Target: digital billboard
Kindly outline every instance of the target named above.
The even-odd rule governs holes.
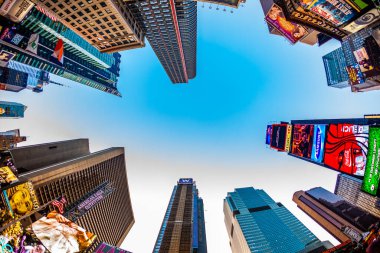
[[[368,7],[368,4],[360,0],[348,0],[350,1],[344,0],[299,0],[300,4],[303,8],[312,12],[327,20],[333,24],[337,27],[354,19],[359,15],[360,11]]]
[[[287,132],[287,124],[275,124],[273,125],[272,126],[272,131],[271,142],[270,147],[275,149],[279,151],[285,151],[285,147]]]
[[[367,163],[362,186],[362,190],[372,195],[377,195],[379,184],[380,176],[379,172],[380,160],[380,127],[370,127],[369,134],[368,150],[367,157]]]
[[[287,125],[286,139],[285,146],[285,152],[290,152],[291,141],[292,131],[292,125],[288,124],[290,125]]]
[[[271,141],[272,129],[272,125],[268,125],[267,127],[266,136],[266,144],[269,145],[270,145]]]
[[[333,169],[347,174],[359,176],[364,176],[364,173],[366,165],[366,158],[368,146],[369,126],[367,125],[339,124],[330,124],[327,131],[325,149],[324,164]]]
[[[359,64],[353,64],[355,65],[347,66],[346,68],[349,78],[350,85],[357,85],[365,82],[365,79],[363,73],[361,72]]]
[[[353,33],[357,32],[362,29],[373,23],[378,20],[379,20],[380,16],[380,11],[376,9],[372,9],[352,22],[347,25],[343,29],[349,32]]]
[[[371,62],[369,58],[368,54],[365,48],[363,47],[353,52],[356,60],[358,63],[361,71],[364,73],[368,71],[370,71],[374,69],[374,67]]]
[[[309,34],[309,33],[305,27],[301,25],[291,22],[286,19],[282,9],[281,7],[275,4],[273,4],[271,8],[268,12],[265,18],[265,19],[268,23],[274,27],[286,38],[293,44],[297,42],[302,38]]]
[[[319,163],[323,163],[324,150],[325,142],[326,129],[326,125],[314,125],[313,143],[311,156],[311,160]]]
[[[297,156],[298,156],[310,159],[311,158],[312,144],[314,132],[314,125],[295,124],[293,127],[293,134],[292,149],[291,153]]]

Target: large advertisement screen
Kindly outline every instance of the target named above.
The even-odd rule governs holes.
[[[325,148],[324,164],[338,171],[357,176],[364,176],[364,174],[366,163],[366,158],[368,146],[369,130],[369,126],[365,125],[341,124],[332,124],[328,126]]]
[[[297,42],[304,37],[309,34],[309,33],[305,27],[301,25],[291,22],[286,19],[282,9],[281,7],[275,4],[273,4],[273,5],[267,14],[265,18],[268,23],[274,27],[286,38],[293,44]]]
[[[355,65],[347,66],[346,68],[349,78],[350,85],[357,85],[365,82],[365,79],[363,73],[361,72],[359,64],[353,64]]]
[[[313,143],[311,156],[311,160],[319,163],[323,163],[324,150],[325,142],[326,129],[326,125],[314,125]]]
[[[310,159],[311,157],[312,145],[314,130],[314,125],[295,124],[293,127],[293,136],[292,149],[291,153],[298,156]]]
[[[270,147],[275,149],[279,151],[284,151],[285,149],[286,140],[287,132],[287,124],[276,124],[272,125],[272,131],[271,142]]]
[[[359,15],[360,11],[368,7],[368,4],[360,0],[301,0],[299,2],[303,8],[309,10],[327,20],[336,26],[339,26],[355,18]]]
[[[117,253],[131,253],[131,252],[118,248],[114,246],[112,246],[106,243],[102,242],[95,250],[93,253],[104,253],[108,252]]]
[[[266,144],[269,145],[270,145],[271,141],[272,129],[272,125],[268,125],[267,127],[266,136]]]
[[[379,172],[380,160],[380,127],[370,127],[369,134],[369,141],[368,148],[367,161],[365,173],[362,186],[362,190],[372,195],[377,195],[379,184],[380,176]]]

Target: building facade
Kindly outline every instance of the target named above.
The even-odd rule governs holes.
[[[372,196],[361,191],[362,184],[362,180],[348,175],[342,174],[338,174],[334,193],[347,201],[352,204],[380,218],[380,197]]]
[[[369,231],[371,226],[377,222],[378,218],[359,208],[349,203],[342,198],[320,187],[316,187],[307,191],[299,191],[293,194],[293,200],[297,205],[301,209],[323,227],[340,242],[344,242],[348,240],[357,241],[357,242],[361,241],[363,233]]]
[[[18,146],[16,144],[24,141],[26,141],[26,137],[20,135],[20,130],[18,129],[14,129],[16,130],[11,130],[4,132],[0,132],[0,150],[5,150],[12,149]]]
[[[230,241],[231,249],[233,253],[269,252],[288,253],[300,252],[311,245],[321,243],[312,232],[305,227],[289,210],[280,203],[276,203],[265,191],[255,189],[251,187],[239,188],[233,192],[229,192],[224,200],[224,207],[225,223]]]
[[[4,90],[9,91],[18,92],[26,88],[27,87],[28,75],[27,73],[20,71],[8,68],[9,67],[0,67],[0,90]]]
[[[323,62],[324,64],[325,70],[328,86],[338,88],[342,88],[349,87],[348,78],[349,80],[348,74],[346,69],[347,65],[345,59],[345,58],[342,47],[339,47],[339,48],[329,53],[322,57]]]
[[[193,79],[196,75],[196,60],[197,38],[197,2],[188,0],[166,0],[158,2],[153,0],[141,1],[131,1],[128,5],[132,12],[136,20],[140,23],[144,30],[147,38],[150,44],[165,70],[170,79],[174,83],[187,83],[189,79]]]
[[[203,201],[199,196],[195,181],[189,178],[184,178],[179,180],[173,190],[165,216],[152,253],[207,253],[207,248],[204,213]]]
[[[111,148],[93,153],[89,153],[89,144],[88,139],[80,139],[76,140],[59,142],[36,145],[17,148],[10,151],[14,161],[15,166],[18,168],[20,180],[26,180],[33,183],[36,194],[41,205],[45,204],[63,195],[66,197],[68,207],[72,206],[89,193],[101,185],[108,184],[113,188],[113,191],[85,214],[77,219],[76,223],[97,235],[97,242],[93,244],[93,251],[99,242],[105,242],[111,245],[120,246],[134,223],[134,217],[130,199],[125,162],[124,148]]]
[[[22,23],[16,26],[10,21],[3,18],[1,20],[3,23],[1,33],[3,37],[8,33],[8,36],[21,35],[23,39],[17,44],[13,43],[13,40],[0,40],[0,50],[9,52],[15,55],[12,61],[24,64],[37,69],[60,76],[114,95],[121,96],[120,92],[116,89],[120,70],[121,56],[118,52],[109,54],[99,52],[96,48],[74,32],[61,23],[53,20],[43,13],[33,8]],[[59,39],[63,41],[64,53],[61,64],[51,60],[51,58],[56,44]],[[39,34],[38,45],[35,53],[26,50],[29,38],[34,34]],[[11,33],[8,31],[15,28]]]
[[[23,118],[24,116],[24,111],[28,108],[24,105],[19,103],[3,101],[0,101],[0,119],[3,118]]]

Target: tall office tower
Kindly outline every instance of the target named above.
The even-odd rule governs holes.
[[[3,118],[23,118],[24,116],[24,111],[28,108],[24,105],[19,103],[3,101],[0,101],[0,119]]]
[[[190,178],[180,178],[173,190],[165,216],[152,253],[207,253],[207,248],[205,226],[203,201],[199,196],[195,181]]]
[[[68,0],[61,1],[53,0],[33,0],[36,5],[45,12],[48,11],[49,15],[53,16],[67,27],[73,31],[101,52],[110,53],[124,50],[144,47],[144,35],[140,26],[135,20],[124,1],[120,0],[82,0],[84,1]]]
[[[375,216],[380,217],[380,197],[372,196],[361,191],[362,184],[362,180],[348,175],[342,174],[338,174],[335,189],[335,194],[341,197],[350,203],[363,209]]]
[[[303,191],[297,191],[293,196],[293,200],[301,210],[302,210],[317,222],[339,241],[342,242],[346,241],[350,239],[357,242],[361,240],[364,233],[370,230],[371,225],[375,224],[379,219],[365,211],[349,203],[342,198],[320,187],[316,187],[305,192]]]
[[[196,53],[197,31],[197,2],[189,0],[167,0],[159,1],[149,0],[141,1],[137,0],[126,3],[132,11],[134,16],[139,22],[146,33],[146,37],[165,70],[170,79],[174,83],[185,83],[196,76]]]
[[[323,62],[324,64],[325,70],[328,86],[338,88],[342,88],[349,87],[348,78],[349,80],[348,74],[346,68],[347,64],[346,63],[345,58],[342,47],[339,47],[339,48],[329,53],[322,57]]]
[[[17,33],[22,39],[16,43],[12,40],[0,40],[0,52],[3,51],[13,55],[12,61],[8,65],[12,68],[17,68],[12,63],[13,61],[75,81],[114,95],[121,96],[120,92],[117,89],[117,83],[120,69],[121,55],[118,53],[109,54],[99,52],[98,49],[61,23],[53,20],[49,17],[36,9],[32,9],[28,16],[24,19],[22,23],[15,26],[12,22],[1,17],[2,25],[1,35],[9,34],[6,36],[15,37]],[[58,60],[52,61],[52,56],[59,38],[62,42],[64,52],[60,62]],[[38,34],[38,43],[34,51],[27,50],[29,39]]]
[[[8,68],[9,67],[0,67],[0,90],[5,90],[9,91],[18,92],[26,88],[27,86],[28,74],[24,72]]]
[[[17,143],[19,143],[25,141],[26,141],[26,137],[20,135],[20,130],[18,129],[14,129],[16,130],[11,130],[4,132],[0,132],[0,150],[6,150],[11,149],[17,147]]]
[[[63,195],[66,197],[68,207],[78,207],[83,203],[83,198],[96,189],[105,189],[101,187],[109,186],[112,190],[108,196],[98,195],[97,204],[76,220],[79,225],[96,234],[98,242],[102,241],[112,245],[120,246],[134,223],[134,217],[131,205],[125,162],[124,148],[111,148],[90,154],[88,139],[74,140],[27,146],[10,150],[21,180],[27,180],[33,183],[36,194],[41,205],[49,202]],[[94,242],[93,249],[97,246]]]
[[[231,249],[233,253],[267,252],[288,253],[300,252],[311,245],[316,244],[320,244],[320,242],[313,233],[309,230],[289,211],[280,203],[276,203],[265,191],[255,189],[251,187],[239,188],[233,192],[229,192],[224,200],[224,207],[225,223],[229,237]]]

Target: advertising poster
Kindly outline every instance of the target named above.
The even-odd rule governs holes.
[[[360,17],[343,28],[345,30],[352,33],[355,33],[371,24],[380,19],[380,10],[374,9],[372,9]]]
[[[266,144],[269,145],[270,145],[271,141],[270,143],[271,139],[272,131],[272,125],[268,125],[267,127],[266,136]]]
[[[22,21],[32,8],[33,8],[34,4],[28,0],[16,0],[11,9],[8,11],[7,16],[13,21],[17,23]]]
[[[353,52],[356,60],[358,63],[361,71],[364,73],[366,72],[374,69],[374,67],[370,61],[366,49],[363,47]]]
[[[10,167],[6,166],[2,167],[0,167],[0,184],[2,187],[7,185],[18,181],[18,179],[13,172]]]
[[[310,159],[311,157],[312,145],[314,130],[314,125],[305,125],[297,124],[293,126],[293,134],[292,151],[291,153],[297,156],[298,156]]]
[[[287,125],[286,139],[285,146],[285,152],[290,152],[291,141],[292,131],[292,125],[288,124],[290,125]]]
[[[365,82],[365,79],[363,73],[361,72],[359,64],[354,64],[356,65],[347,66],[346,68],[349,78],[350,85],[356,85],[361,84]]]
[[[79,226],[75,223],[69,220],[57,212],[53,211],[48,214],[47,216],[40,219],[32,224],[32,229],[37,238],[41,241],[43,245],[48,251],[56,253],[72,253],[85,251],[92,244],[96,237],[93,233],[87,231],[83,228]]]
[[[360,11],[368,7],[368,4],[361,0],[317,0],[300,0],[300,5],[305,9],[309,10],[335,25],[337,27],[353,19],[359,15]]]
[[[309,34],[309,33],[305,27],[303,26],[286,20],[285,16],[283,12],[282,8],[275,4],[273,4],[273,5],[266,15],[265,19],[269,24],[275,28],[286,38],[293,44],[297,42],[304,37]]]
[[[16,218],[24,215],[40,207],[39,206],[38,201],[34,191],[33,186],[30,182],[26,182],[3,191],[4,195],[6,194],[8,205]]]
[[[6,195],[5,195],[1,193],[0,196],[0,226],[2,227],[11,221],[14,217],[12,212],[8,204],[7,205],[7,200]]]
[[[314,125],[313,143],[311,156],[311,160],[319,163],[323,163],[324,150],[325,142],[326,129],[326,125]]]
[[[7,66],[10,60],[12,60],[12,59],[15,55],[15,54],[2,50],[0,52],[0,66],[5,67]]]
[[[276,124],[272,125],[272,131],[271,142],[270,147],[275,149],[279,151],[284,151],[285,149],[286,138],[287,128],[287,124]]]
[[[9,226],[0,233],[0,238],[4,239],[4,240],[6,243],[6,245],[1,245],[2,247],[6,246],[7,248],[12,247],[13,249],[17,248],[15,246],[19,244],[20,238],[23,233],[23,227],[20,221],[19,221]],[[9,253],[6,251],[2,251],[2,253]],[[11,253],[13,251],[9,252]]]
[[[366,168],[363,181],[362,188],[363,191],[372,195],[376,196],[378,191],[380,176],[379,172],[380,160],[380,127],[370,127],[369,134],[368,152],[367,157],[367,161]]]
[[[95,250],[93,253],[125,253],[131,253],[131,252],[118,248],[114,246],[112,246],[106,243],[102,242]]]
[[[368,146],[369,130],[369,126],[365,125],[341,124],[333,124],[329,125],[326,137],[324,164],[335,170],[352,175],[360,176],[364,176]]]

